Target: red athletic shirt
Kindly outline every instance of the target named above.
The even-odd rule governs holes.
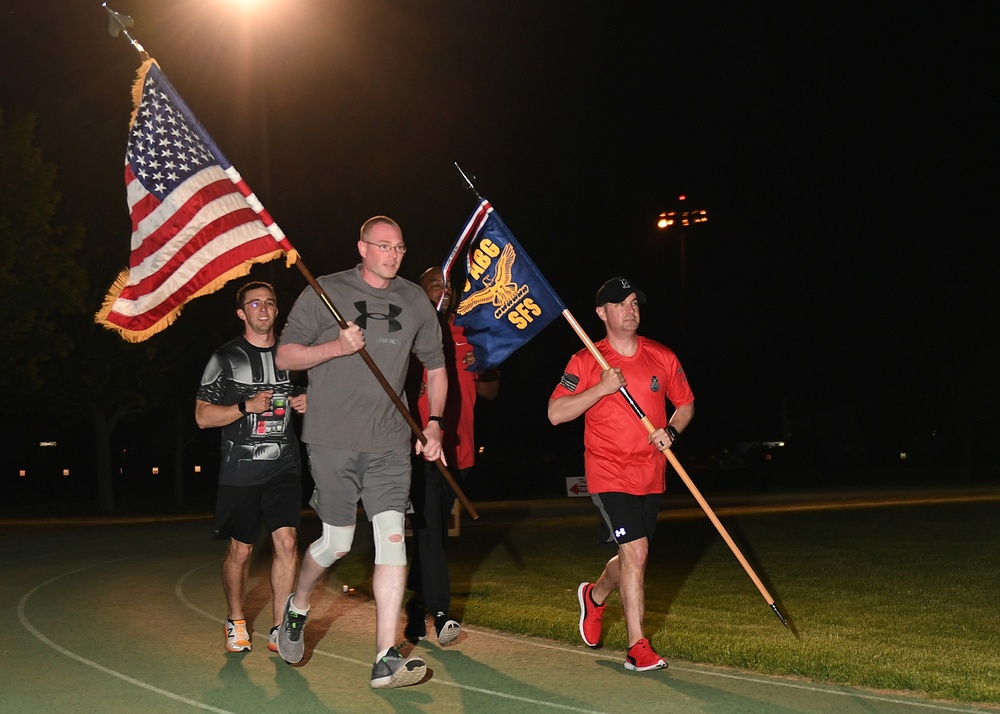
[[[648,442],[648,433],[624,397],[617,393],[604,397],[584,414],[585,472],[589,493],[622,492],[637,495],[661,493],[665,490],[665,473],[666,457]],[[595,344],[612,368],[620,368],[627,381],[626,388],[655,427],[666,427],[668,416],[666,406],[668,400],[676,408],[694,402],[694,397],[681,364],[672,350],[654,341],[640,336],[635,354],[630,357],[621,356],[604,339]],[[582,392],[599,382],[602,370],[600,365],[587,349],[583,349],[570,359],[560,382],[549,399]]]
[[[448,465],[457,469],[471,468],[475,462],[474,407],[476,401],[478,374],[468,371],[464,359],[472,347],[465,338],[463,328],[454,324],[453,318],[449,321],[450,335],[444,334],[445,359],[448,373],[448,395],[445,410],[444,450]],[[428,400],[425,392],[418,399],[417,403],[421,424],[427,425],[428,411]],[[449,343],[454,345],[454,358],[449,353]],[[427,373],[424,369],[423,381],[426,385]]]

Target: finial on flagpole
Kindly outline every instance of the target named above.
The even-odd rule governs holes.
[[[466,183],[469,190],[471,190],[479,201],[483,200],[479,193],[472,182],[469,177],[461,168],[457,163],[458,162],[453,162],[456,168],[459,172]]]
[[[131,44],[140,54],[144,61],[149,59],[149,55],[145,50],[142,45],[129,34],[128,29],[134,25],[134,21],[130,16],[118,13],[113,10],[105,2],[101,4],[109,14],[109,33],[112,37],[116,37],[120,34],[124,34]]]

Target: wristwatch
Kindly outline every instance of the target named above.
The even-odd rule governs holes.
[[[243,415],[247,415],[246,403],[245,400],[242,400],[237,404],[239,412]]]
[[[441,416],[428,416],[428,422],[432,421],[436,421],[439,425],[442,430],[446,429],[445,428],[445,419]]]

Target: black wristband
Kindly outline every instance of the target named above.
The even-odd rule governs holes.
[[[428,416],[428,422],[432,421],[436,421],[439,425],[443,431],[445,427],[445,421],[443,417],[439,416]]]
[[[679,438],[679,433],[676,428],[668,424],[665,428],[665,430],[670,437],[672,444],[676,443]]]
[[[247,416],[246,402],[242,399],[237,405],[240,413],[245,416],[246,414]]]

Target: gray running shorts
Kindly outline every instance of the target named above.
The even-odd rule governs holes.
[[[376,514],[387,511],[405,513],[409,497],[411,470],[409,449],[380,452],[359,452],[308,444],[309,466],[316,487],[310,502],[323,522],[335,526],[348,526],[356,524],[357,502],[361,501],[369,521]]]

